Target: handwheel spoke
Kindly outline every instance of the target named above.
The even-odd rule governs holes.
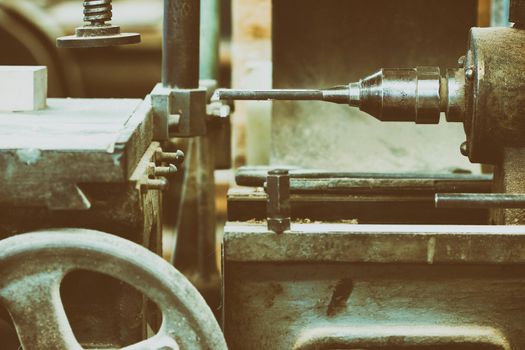
[[[82,349],[76,340],[68,321],[60,297],[60,283],[64,275],[60,270],[54,271],[44,271],[17,278],[4,286],[0,290],[0,294],[14,322],[21,344],[25,349],[44,350],[73,350]]]
[[[158,334],[152,338],[136,344],[120,349],[122,350],[178,350],[180,349],[177,343],[171,337],[159,334]]]

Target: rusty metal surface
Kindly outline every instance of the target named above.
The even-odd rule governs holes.
[[[82,30],[87,31],[86,27],[81,28],[77,28],[77,34],[75,35],[61,37],[57,39],[57,46],[60,48],[67,48],[71,49],[78,48],[101,48],[113,46],[135,44],[140,43],[140,34],[136,33],[120,33],[120,27],[118,31],[114,33],[108,32],[101,32],[97,30],[97,34],[83,35],[79,34]]]
[[[152,126],[150,105],[147,101],[133,100],[76,100],[50,99],[48,108],[42,111],[27,113],[8,113],[0,114],[0,177],[2,181],[0,188],[0,205],[23,206],[46,206],[53,209],[66,209],[88,210],[93,204],[82,189],[82,185],[90,183],[123,183],[129,178],[152,141]]]
[[[473,28],[470,35],[469,48],[465,65],[466,72],[470,70],[472,74],[466,85],[467,103],[465,126],[467,137],[469,158],[473,162],[497,164],[501,161],[506,147],[521,147],[525,146],[523,135],[525,128],[525,121],[522,117],[522,112],[525,108],[525,95],[522,90],[525,83],[525,73],[522,68],[525,64],[525,58],[521,55],[516,55],[525,39],[525,31],[511,28]]]
[[[486,210],[465,210],[435,209],[435,193],[486,193],[491,191],[492,183],[492,175],[474,176],[466,174],[384,174],[362,173],[341,173],[303,169],[290,169],[290,185],[292,209],[292,218],[297,219],[332,221],[357,219],[359,223],[450,224],[483,224],[488,222]],[[248,167],[239,169],[236,175],[236,183],[241,186],[252,186],[256,188],[241,188],[231,189],[228,195],[228,210],[229,220],[235,221],[260,220],[266,219],[266,194],[260,189],[264,184],[269,167]]]
[[[151,338],[142,342],[124,348],[129,350],[150,349],[226,349],[225,342],[221,331],[206,303],[186,278],[161,258],[140,246],[118,237],[94,231],[75,229],[45,231],[16,236],[0,242],[0,297],[5,304],[13,319],[23,346],[25,350],[72,349],[83,349],[75,338],[60,299],[60,284],[64,277],[73,270],[81,269],[106,274],[129,284],[144,294],[157,304],[163,315],[163,321],[158,334]]]
[[[423,173],[404,174],[400,173],[366,173],[334,172],[311,169],[290,168],[289,172],[291,180],[291,191],[304,191],[343,191],[354,192],[365,191],[369,192],[374,191],[404,191],[408,192],[437,191],[447,192],[468,191],[478,191],[482,192],[489,191],[492,175],[453,174]],[[258,166],[260,167],[242,167],[237,170],[235,179],[238,186],[262,187],[266,179],[267,171],[274,169],[270,167]]]
[[[495,167],[495,176],[493,190],[496,193],[525,193],[525,148],[519,148],[506,148],[503,152],[501,163]],[[491,222],[496,224],[507,225],[520,225],[525,224],[525,210],[521,209],[500,209],[491,211]]]
[[[0,223],[0,233],[3,238],[29,231],[65,227],[79,227],[98,230],[114,234],[139,244],[158,254],[162,254],[161,195],[158,191],[149,191],[139,185],[148,178],[148,165],[156,160],[156,151],[160,145],[156,143],[152,143],[142,156],[129,180],[124,183],[81,184],[82,191],[91,199],[92,207],[88,210],[67,210],[59,211],[37,206],[1,206]],[[87,272],[76,272],[68,275],[63,284],[63,300],[69,320],[81,344],[97,348],[115,348],[144,339],[146,328],[146,316],[151,312],[141,294],[128,286],[106,277]],[[93,285],[101,286],[94,291]]]
[[[270,232],[264,224],[230,223],[225,227],[224,250],[224,257],[227,261],[252,262],[319,262],[386,263],[421,263],[425,264],[452,263],[474,263],[497,264],[525,263],[525,228],[521,226],[477,226],[437,225],[358,225],[321,223],[303,224],[293,223],[290,231],[281,235]]]
[[[264,225],[231,223],[226,227],[224,243],[224,328],[230,349],[244,349],[247,343],[251,349],[284,349],[375,348],[403,346],[425,346],[438,349],[521,349],[524,345],[522,325],[525,305],[521,296],[525,287],[525,275],[520,267],[524,261],[523,246],[525,231],[524,227],[492,226],[431,226],[292,224],[292,231],[281,235],[269,232]]]
[[[354,193],[314,193],[292,193],[290,198],[292,207],[292,219],[302,221],[318,221],[337,222],[341,220],[355,220],[363,224],[488,224],[488,211],[484,209],[451,209],[435,208],[435,192],[415,192],[406,191],[386,193],[361,191]],[[266,220],[266,195],[262,188],[240,188],[230,190],[228,196],[228,219],[233,221]],[[488,191],[486,186],[480,190]]]
[[[506,350],[511,350],[509,343],[501,333],[490,327],[463,326],[390,326],[386,327],[369,325],[371,326],[353,326],[349,327],[339,326],[326,326],[305,330],[293,346],[294,350],[346,349],[353,349],[357,347],[390,348],[406,348],[457,349],[464,349],[493,350],[497,349]]]

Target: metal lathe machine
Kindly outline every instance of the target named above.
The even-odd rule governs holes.
[[[133,350],[224,349],[351,349],[525,349],[525,7],[525,0],[510,0],[509,25],[478,28],[478,0],[302,1],[272,0],[273,89],[226,89],[199,73],[202,9],[215,1],[163,0],[162,79],[144,99],[91,99],[47,98],[47,68],[40,66],[0,66],[0,349],[124,349]],[[220,157],[229,163],[232,106],[237,101],[273,101],[270,165],[239,167],[228,196],[228,221],[224,228],[220,273],[215,264],[214,170]],[[140,33],[126,33],[112,21],[112,0],[84,0],[84,25],[56,41],[60,50],[94,50],[140,42]],[[185,192],[178,176],[185,167],[185,176],[197,178],[198,227],[194,236],[179,233],[174,266],[160,257],[165,226],[165,204]],[[193,267],[181,274],[176,268],[178,256],[188,256]],[[191,146],[186,156],[175,145],[174,139],[185,139]],[[212,305],[213,285],[220,286],[220,304]]]

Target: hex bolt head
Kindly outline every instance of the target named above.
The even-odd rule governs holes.
[[[268,196],[267,201],[267,215],[268,229],[276,233],[281,234],[291,228],[291,216],[290,193],[290,178],[288,170],[277,169],[268,172],[266,188]]]

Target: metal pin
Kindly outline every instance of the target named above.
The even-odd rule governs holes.
[[[169,166],[161,167],[155,167],[154,170],[154,176],[164,176],[168,177],[173,175],[177,173],[178,172],[178,168],[175,165],[171,164]]]
[[[163,152],[162,148],[158,148],[156,151],[155,158],[157,162],[165,162],[176,165],[177,166],[181,165],[183,163],[185,159],[185,155],[182,151],[178,150],[177,152]]]
[[[141,189],[146,191],[153,190],[163,191],[167,189],[169,185],[168,179],[164,178],[160,178],[158,179],[147,179],[141,182],[140,185]]]

